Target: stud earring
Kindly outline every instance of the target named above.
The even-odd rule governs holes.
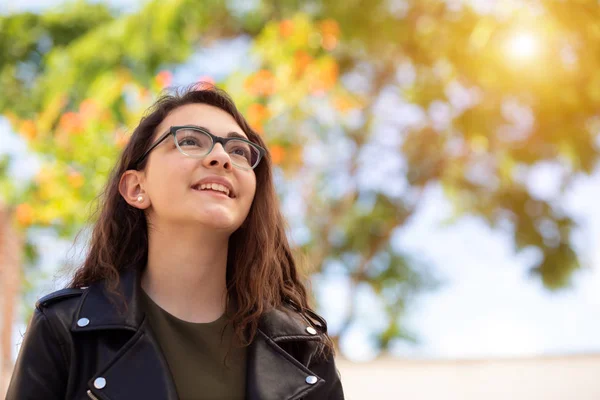
[[[143,200],[143,195],[142,197],[141,195],[137,197],[137,201],[140,202],[144,201]]]

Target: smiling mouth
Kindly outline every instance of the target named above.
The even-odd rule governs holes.
[[[228,189],[224,188],[223,187],[219,188],[218,187],[213,189],[210,185],[196,185],[198,186],[193,186],[192,189],[199,192],[209,192],[222,195],[228,198],[235,198],[231,194]]]

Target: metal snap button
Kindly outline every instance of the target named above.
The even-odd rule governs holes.
[[[89,325],[90,321],[88,318],[82,318],[77,321],[77,325],[80,327],[84,327],[88,325]]]
[[[318,380],[316,376],[311,376],[313,375],[306,377],[306,378],[305,382],[311,385],[316,384]]]
[[[94,380],[94,387],[97,389],[103,389],[106,385],[106,379],[102,377],[99,377]]]
[[[307,326],[309,327],[306,327],[306,331],[310,334],[312,335],[316,335],[317,333],[316,329],[311,326]]]

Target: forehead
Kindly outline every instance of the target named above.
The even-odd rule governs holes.
[[[237,132],[247,138],[247,136],[231,115],[225,111],[217,107],[205,104],[196,104],[187,104],[177,108],[170,112],[167,116],[158,126],[155,133],[156,137],[167,131],[171,126],[192,125],[196,125],[206,128],[215,135],[220,136],[226,136],[230,132]]]

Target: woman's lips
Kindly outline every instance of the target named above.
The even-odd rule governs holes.
[[[203,192],[205,192],[205,194],[210,194],[221,197],[229,199],[230,197],[225,194],[225,193],[218,191],[210,189],[206,189],[202,190],[198,189],[193,189],[194,191],[202,193]]]

